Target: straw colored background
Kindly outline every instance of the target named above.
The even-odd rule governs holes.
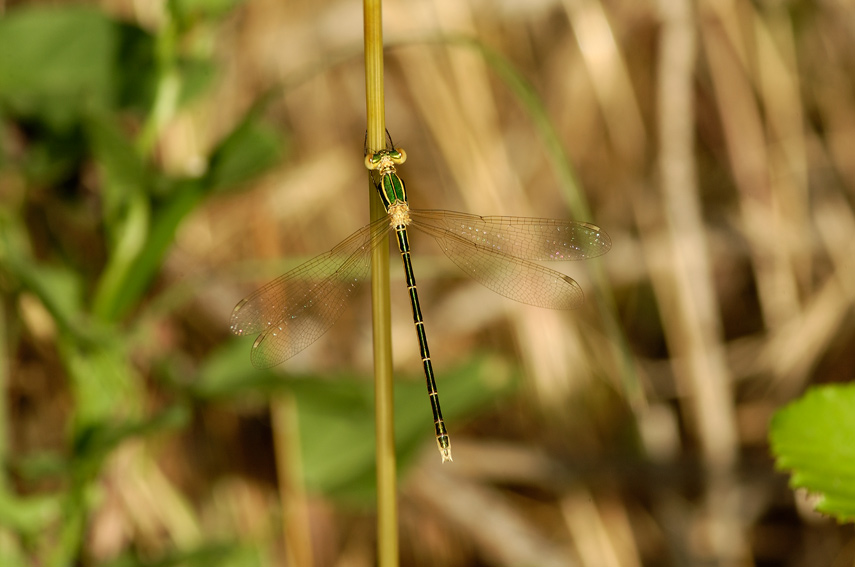
[[[387,128],[409,157],[401,169],[414,208],[440,208],[481,214],[572,218],[594,222],[611,235],[614,248],[601,260],[552,266],[576,279],[587,294],[586,306],[574,312],[553,312],[515,304],[466,279],[430,240],[413,235],[415,269],[441,397],[449,407],[455,463],[439,467],[426,395],[420,403],[419,453],[401,469],[400,529],[402,565],[446,566],[851,565],[855,554],[851,530],[817,516],[774,469],[767,448],[767,425],[774,411],[816,383],[850,380],[855,364],[852,317],[855,283],[855,8],[846,2],[511,0],[386,0],[385,5]],[[181,307],[156,318],[150,341],[132,355],[145,377],[162,352],[180,352],[188,370],[228,340],[228,318],[235,303],[259,284],[328,249],[367,222],[366,172],[361,162],[365,127],[361,6],[358,2],[246,0],[217,23],[200,24],[193,41],[216,60],[217,75],[209,91],[171,119],[156,143],[156,163],[174,176],[203,172],[209,150],[258,98],[276,87],[262,120],[284,136],[287,148],[278,164],[239,193],[210,199],[184,221],[147,299],[153,302],[176,285],[186,290]],[[283,478],[288,458],[275,449],[295,413],[289,403],[264,395],[196,404],[186,428],[118,447],[95,483],[103,498],[88,520],[81,555],[89,565],[131,556],[151,560],[229,540],[252,550],[227,564],[372,566],[375,543],[373,512]],[[346,374],[371,382],[371,341],[367,290],[362,291],[330,333],[279,369],[286,381],[289,373]],[[62,388],[63,376],[39,373],[40,351],[12,365],[13,390],[27,390],[39,410],[26,421],[10,422],[17,453],[64,447],[61,433],[70,397],[48,393]],[[402,381],[422,389],[417,345],[396,253],[391,274],[395,366]],[[452,376],[474,363],[485,388],[503,391],[472,402],[472,413],[454,412]],[[153,31],[163,22],[161,2],[105,0],[98,7]],[[441,39],[470,38],[502,55],[531,86],[539,101],[525,100],[476,47]],[[539,103],[565,152],[562,165],[538,121]],[[169,393],[146,381],[144,406],[158,407]],[[248,373],[250,342],[242,343]]]

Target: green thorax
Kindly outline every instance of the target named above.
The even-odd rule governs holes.
[[[395,165],[403,163],[407,157],[402,149],[387,150],[385,149],[367,156],[365,160],[366,167],[379,173],[380,181],[376,186],[387,213],[394,204],[407,204],[406,188],[403,181],[396,172]]]
[[[406,191],[404,183],[394,170],[382,176],[381,182],[377,187],[384,205],[388,213],[388,211],[391,205],[398,203],[407,203]]]

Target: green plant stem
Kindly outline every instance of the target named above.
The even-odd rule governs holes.
[[[396,489],[396,464],[394,434],[394,406],[390,317],[388,236],[372,252],[372,319],[374,342],[375,406],[378,530],[378,552],[377,564],[381,567],[394,567],[398,565],[398,543]],[[385,147],[385,135],[383,69],[382,13],[380,0],[363,0],[364,26],[367,125],[367,145],[370,152]],[[386,213],[373,184],[369,181],[371,221],[382,218]]]
[[[165,20],[158,31],[155,55],[157,62],[157,78],[154,101],[136,142],[141,156],[148,157],[152,151],[163,128],[176,112],[181,89],[181,83],[180,76],[176,69],[178,33],[177,26],[171,10],[167,8],[165,12]]]

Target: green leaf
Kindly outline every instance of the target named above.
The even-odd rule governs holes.
[[[85,461],[99,461],[123,442],[128,439],[153,435],[167,431],[174,431],[186,425],[189,420],[189,411],[187,407],[179,405],[173,405],[149,417],[143,419],[112,422],[105,420],[81,429],[76,432],[74,452],[75,458]]]
[[[103,11],[84,6],[32,6],[10,11],[0,22],[0,106],[6,106],[18,117],[37,118],[59,132],[69,129],[86,113],[116,107],[149,110],[154,95],[157,72],[154,55],[155,43],[153,36],[135,25],[110,19]],[[192,70],[198,74],[195,64]]]
[[[62,266],[37,264],[32,257],[27,233],[20,217],[12,211],[2,211],[0,215],[0,268],[14,278],[16,284],[34,294],[50,314],[60,329],[71,332],[76,332],[81,311],[83,285],[82,276],[77,272]]]
[[[116,87],[117,106],[121,108],[130,108],[146,112],[151,108],[156,87],[157,77],[157,69],[155,57],[155,38],[146,31],[136,26],[122,22],[116,22],[116,27],[118,38],[118,43],[113,60],[113,71]]]
[[[126,348],[119,335],[114,332],[111,336],[103,331],[97,338],[93,336],[91,341],[82,342],[63,337],[59,344],[65,367],[68,371],[76,405],[75,428],[81,430],[97,426],[106,421],[132,418],[140,415],[143,409],[141,404],[143,400],[138,389],[143,382],[132,367]]]
[[[111,74],[117,39],[115,25],[101,12],[90,7],[73,6],[64,8],[48,7],[30,7],[11,11],[6,17],[0,20],[0,101],[13,108],[19,115],[39,115],[56,126],[72,124],[80,113],[81,108],[101,108],[110,106],[114,96]]]
[[[351,381],[337,380],[301,380],[292,382],[291,390],[297,401],[299,425],[306,483],[309,489],[329,494],[353,504],[371,505],[375,497],[375,444],[373,383],[366,380]],[[438,380],[438,388],[442,402],[445,422],[449,429],[453,448],[455,431],[459,431],[465,418],[473,415],[486,405],[511,392],[516,382],[513,378],[514,372],[498,359],[476,357],[467,364],[444,373]],[[395,384],[395,425],[396,451],[402,471],[426,445],[436,449],[432,416],[423,377],[417,376],[410,380],[397,380]],[[496,380],[496,375],[505,376],[504,380]],[[434,458],[440,459],[438,451]]]
[[[93,313],[105,321],[113,321],[124,312],[124,308],[131,306],[129,300],[135,300],[149,282],[148,277],[142,281],[137,269],[139,259],[150,244],[150,205],[147,196],[138,191],[130,194],[127,205],[121,209],[121,219],[110,219],[114,224],[109,226],[112,239],[109,262],[100,276],[93,302]],[[141,286],[133,289],[139,293],[130,297],[129,282],[139,282]]]
[[[100,277],[93,300],[93,312],[104,320],[112,320],[117,313],[116,304],[126,296],[127,281],[138,278],[134,271],[135,263],[147,244],[150,230],[149,172],[135,147],[113,119],[103,114],[86,117],[86,129],[92,152],[102,177],[102,185],[104,225],[109,245],[109,260]]]
[[[19,119],[18,124],[27,135],[27,150],[21,155],[13,157],[24,174],[33,186],[61,186],[73,180],[86,156],[88,150],[85,138],[80,128],[65,124],[60,129],[36,119]]]
[[[254,112],[250,111],[239,125],[220,144],[213,152],[207,174],[200,179],[161,180],[158,189],[159,200],[153,210],[148,237],[144,247],[133,261],[133,266],[122,272],[129,277],[118,279],[106,288],[116,293],[104,293],[103,301],[99,302],[97,312],[106,320],[116,320],[125,314],[144,292],[159,268],[166,251],[173,243],[175,234],[184,218],[196,208],[208,194],[233,187],[249,180],[265,171],[280,159],[282,152],[281,138],[274,130],[257,120]]]
[[[236,339],[227,342],[207,358],[189,388],[191,395],[203,399],[230,399],[241,395],[274,394],[287,388],[286,383],[278,373],[270,369],[257,369],[249,364],[249,351],[252,341]]]
[[[370,378],[347,375],[325,377],[306,375],[286,377],[269,370],[254,369],[249,362],[250,340],[237,339],[210,357],[190,388],[190,392],[211,402],[218,400],[234,403],[257,396],[260,404],[263,398],[286,390],[295,398],[306,485],[310,490],[334,496],[352,505],[371,506],[375,496],[374,386]],[[445,421],[451,434],[453,449],[455,432],[460,430],[465,419],[512,392],[519,382],[518,370],[496,357],[476,356],[466,364],[443,373],[437,380]],[[433,422],[423,376],[419,375],[408,379],[398,379],[395,384],[395,431],[398,460],[403,470],[426,445],[435,448]]]
[[[241,122],[215,149],[211,157],[205,180],[210,191],[222,191],[248,181],[264,172],[281,159],[283,148],[281,137],[274,129],[258,120],[255,112],[250,111]]]
[[[777,468],[791,471],[790,485],[794,488],[803,488],[820,496],[815,508],[821,512],[832,516],[841,522],[852,522],[855,518],[855,445],[852,441],[855,430],[855,383],[820,387],[811,389],[800,399],[790,404],[776,413],[771,423],[770,440]]]
[[[123,216],[131,198],[144,192],[147,186],[148,172],[134,145],[127,134],[120,129],[116,121],[105,115],[97,115],[86,118],[86,130],[93,155],[103,177],[103,194],[105,223],[111,231]]]
[[[159,270],[164,256],[174,241],[175,234],[182,220],[202,202],[204,193],[200,180],[189,180],[169,181],[169,199],[156,205],[152,211],[145,244],[133,260],[133,264],[122,272],[124,276],[119,283],[108,287],[116,292],[105,296],[104,303],[99,306],[98,313],[107,320],[117,320],[124,316],[136,303],[146,290],[153,278]]]
[[[57,519],[60,513],[60,503],[58,497],[53,495],[37,495],[22,498],[5,490],[0,490],[0,525],[13,528],[17,531],[32,534],[36,534],[46,528],[49,524]]]
[[[23,276],[22,280],[27,287],[37,295],[59,325],[65,329],[73,329],[80,314],[83,282],[79,274],[65,267],[33,264],[29,264],[19,274]]]
[[[205,19],[213,19],[222,17],[229,13],[232,9],[242,2],[242,0],[172,0],[169,5],[174,15],[182,20]]]
[[[181,91],[179,99],[179,104],[184,105],[200,97],[205,94],[214,81],[217,75],[217,69],[212,61],[199,59],[185,59],[178,62],[182,80]]]
[[[32,565],[32,560],[31,553],[25,553],[20,544],[15,542],[11,542],[0,549],[0,564],[9,567],[27,567]]]

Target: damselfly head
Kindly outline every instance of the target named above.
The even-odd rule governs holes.
[[[377,171],[382,175],[386,175],[395,171],[395,166],[404,163],[406,159],[406,154],[404,150],[399,148],[390,150],[384,149],[374,153],[366,155],[364,162],[367,169]]]

